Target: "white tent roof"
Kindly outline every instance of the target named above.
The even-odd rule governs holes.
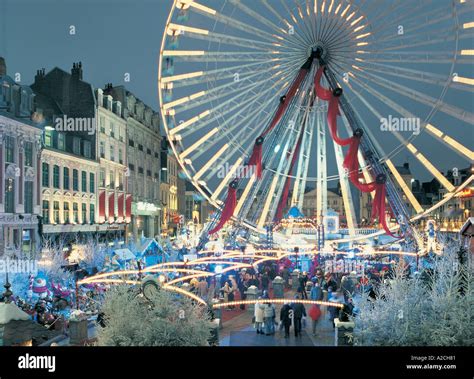
[[[126,261],[129,260],[134,259],[136,258],[134,254],[127,248],[122,248],[124,249],[116,249],[115,248],[114,253],[118,255],[118,259]]]
[[[30,316],[15,305],[16,304],[10,303],[0,303],[0,324],[6,324],[13,320],[29,320]]]

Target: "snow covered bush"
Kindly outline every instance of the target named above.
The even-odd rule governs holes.
[[[99,328],[98,335],[98,344],[102,346],[202,346],[206,345],[211,333],[211,323],[208,318],[206,310],[200,306],[193,304],[189,298],[178,296],[164,290],[157,291],[151,299],[151,302],[127,286],[116,286],[107,293],[101,310],[104,314],[105,328]]]
[[[452,244],[445,249],[444,254],[436,258],[431,269],[424,269],[418,274],[407,278],[401,268],[397,269],[393,280],[380,285],[376,291],[377,296],[375,300],[364,294],[358,304],[359,312],[355,319],[354,337],[356,345],[377,346],[452,346],[465,345],[472,346],[474,342],[473,308],[474,302],[472,267],[466,259],[461,265],[459,258],[459,245]]]

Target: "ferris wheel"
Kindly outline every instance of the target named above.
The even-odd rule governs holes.
[[[473,70],[474,3],[469,0],[436,1],[376,0],[199,0],[175,0],[168,17],[160,51],[158,77],[159,97],[164,129],[183,172],[194,185],[220,212],[211,226],[213,233],[231,218],[251,229],[262,231],[267,223],[278,219],[286,203],[302,208],[306,187],[312,185],[317,187],[317,217],[322,217],[327,207],[325,195],[328,182],[339,181],[349,230],[357,227],[354,206],[358,190],[369,193],[379,204],[379,211],[390,213],[398,219],[400,229],[406,229],[410,223],[422,218],[455,196],[472,182],[473,174],[460,185],[449,181],[442,173],[448,155],[453,169],[469,165],[474,160],[473,139],[466,139],[474,123],[472,110]],[[395,164],[395,158],[408,156],[418,174],[436,178],[442,189],[443,197],[430,207],[422,207]],[[385,224],[384,229],[374,234],[390,233]]]

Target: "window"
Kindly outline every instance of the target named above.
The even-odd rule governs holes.
[[[44,137],[44,142],[45,146],[50,147],[54,146],[53,145],[53,137],[52,130],[45,130]]]
[[[86,203],[82,203],[82,211],[81,213],[82,223],[86,223],[87,217],[87,205]]]
[[[45,224],[49,224],[49,201],[43,200],[42,205],[42,214],[43,220],[41,221]]]
[[[95,206],[94,204],[90,204],[90,222],[91,224],[95,223]]]
[[[99,175],[99,186],[101,187],[105,187],[105,170],[103,169],[101,169]]]
[[[69,168],[65,167],[64,166],[63,173],[63,189],[68,190],[70,189],[70,183]]]
[[[82,170],[81,176],[82,174],[82,184],[81,188],[82,192],[87,192],[87,172],[83,171]]]
[[[130,171],[134,171],[135,170],[135,166],[133,164],[129,164],[129,167]]]
[[[84,156],[87,158],[91,158],[92,154],[91,143],[92,142],[84,140],[83,142],[83,146]]]
[[[74,202],[73,205],[73,222],[77,224],[78,222],[79,224],[79,218],[78,203]]]
[[[148,147],[147,150],[147,154],[151,155],[151,151]]]
[[[42,165],[42,183],[43,187],[48,187],[50,186],[49,181],[49,167],[50,167],[48,163],[43,162]]]
[[[122,128],[119,127],[118,131],[119,133],[119,141],[122,142],[123,142],[123,135]]]
[[[56,188],[60,188],[60,169],[58,165],[54,165],[53,170],[53,187]]]
[[[105,158],[105,143],[106,142],[102,141],[100,143],[100,156],[101,158]]]
[[[58,149],[64,151],[65,149],[65,135],[62,133],[58,133],[58,146],[57,144]]]
[[[54,201],[53,208],[54,206],[53,213],[53,219],[55,224],[59,224],[60,221],[59,216],[59,210],[60,206],[59,205],[59,201]]]
[[[120,172],[119,171],[118,178],[118,188],[119,190],[123,190],[123,174]]]
[[[33,144],[30,142],[26,142],[24,147],[25,155],[25,166],[32,167],[33,167]]]
[[[113,145],[111,145],[110,148],[110,160],[113,161],[115,160],[115,150]]]
[[[77,155],[80,155],[81,153],[81,139],[77,137],[74,137],[73,140],[73,153]]]
[[[155,158],[159,158],[159,153],[157,152],[155,152],[154,155]]]
[[[115,182],[114,171],[110,171],[109,174],[109,188],[112,188],[113,189],[115,185]]]
[[[119,148],[119,157],[118,155],[119,163],[122,164],[123,164],[123,152],[121,148]]]
[[[110,136],[114,138],[115,138],[115,126],[111,121],[110,123]]]
[[[100,124],[100,131],[103,133],[105,133],[105,119],[102,115],[99,120]]]
[[[138,167],[138,172],[139,174],[143,174],[144,173],[144,169],[142,167]]]
[[[90,173],[89,183],[89,187],[90,193],[94,193],[95,191],[95,177],[94,173]]]
[[[151,177],[152,176],[151,171],[152,170],[147,170],[147,176]]]
[[[79,191],[78,176],[78,171],[77,169],[73,169],[73,191]]]
[[[5,206],[4,204],[5,213],[14,213],[15,211],[14,195],[15,191],[15,182],[13,178],[9,178],[5,180]]]
[[[130,147],[134,147],[135,145],[134,141],[130,139],[129,140],[129,145]]]
[[[70,222],[70,213],[69,202],[65,201],[63,205],[63,210],[64,224],[69,224]]]
[[[6,136],[5,139],[5,156],[6,162],[10,163],[14,163],[14,155],[15,151],[14,148],[15,142],[14,138],[10,136]]]
[[[139,144],[138,147],[139,150],[142,151],[143,151],[143,145]]]
[[[34,213],[33,212],[33,181],[25,181],[24,186],[25,184],[24,197],[24,207],[25,213],[30,214]]]

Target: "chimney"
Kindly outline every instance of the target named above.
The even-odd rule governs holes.
[[[74,79],[81,80],[83,79],[82,63],[80,62],[78,63],[73,63],[73,67],[71,71],[71,74]]]
[[[7,69],[5,59],[2,57],[0,57],[0,76],[6,76],[7,72]]]
[[[35,83],[38,83],[44,78],[45,74],[45,68],[41,68],[43,69],[37,70],[35,77]]]

